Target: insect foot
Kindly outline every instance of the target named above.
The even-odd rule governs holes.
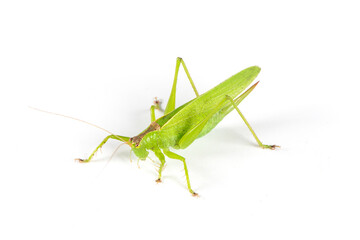
[[[74,158],[74,161],[78,161],[80,163],[84,163],[89,162],[85,159],[76,158],[75,160]]]
[[[162,102],[162,100],[157,97],[155,97],[153,103],[155,105],[155,109],[160,110],[162,110],[161,106]]]
[[[199,197],[199,194],[194,192],[192,194],[193,197]]]
[[[275,150],[276,148],[280,148],[280,146],[276,145],[263,145],[263,148],[268,148],[272,150]]]
[[[162,183],[161,177],[160,179],[159,177],[156,181],[155,179],[156,183]]]

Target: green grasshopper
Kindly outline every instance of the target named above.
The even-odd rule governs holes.
[[[162,172],[165,162],[165,156],[172,159],[176,159],[183,162],[188,190],[194,196],[199,195],[191,189],[188,171],[185,158],[171,151],[170,148],[179,149],[184,149],[194,142],[194,140],[207,134],[230,112],[235,109],[248,127],[260,147],[265,148],[274,149],[279,146],[273,145],[263,145],[237,106],[256,86],[258,82],[242,93],[256,77],[260,73],[260,68],[256,66],[250,67],[240,72],[229,78],[212,89],[200,95],[197,90],[186,66],[182,58],[177,58],[175,71],[175,75],[170,96],[163,116],[157,119],[155,117],[155,109],[159,109],[159,103],[155,102],[150,108],[151,122],[149,126],[137,136],[129,137],[111,134],[105,138],[87,159],[76,159],[82,162],[89,162],[97,151],[110,139],[118,140],[125,143],[131,147],[131,151],[141,160],[146,160],[149,154],[149,151],[153,151],[160,162],[158,173],[158,177],[156,182],[161,182]],[[179,107],[175,109],[175,102],[177,81],[180,64],[182,65],[193,89],[196,95],[195,98]]]

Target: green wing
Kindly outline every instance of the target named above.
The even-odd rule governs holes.
[[[224,107],[223,102],[227,101],[224,96],[224,100],[218,104],[218,107],[216,108],[205,118],[197,125],[192,128],[179,140],[178,144],[179,148],[184,149],[190,145],[194,140],[206,134],[212,130],[226,115],[234,109],[233,103],[229,102]],[[234,100],[236,106],[256,87],[257,83],[256,83],[240,96]]]
[[[218,106],[223,100],[226,94],[233,99],[246,89],[256,77],[260,71],[260,67],[254,66],[246,69],[236,74],[205,93],[194,99],[190,102],[180,107],[169,113],[172,117],[167,119],[161,126],[160,132],[175,144],[175,147],[181,147],[178,144],[181,138],[190,131],[197,129],[195,135],[202,136],[209,132],[225,115],[229,113],[232,109],[229,103],[225,102],[224,101],[223,106]],[[211,113],[217,109],[221,109],[214,116],[207,121],[207,124],[204,124],[204,119],[208,118]],[[199,124],[201,125],[201,129],[206,132],[206,133],[199,131]],[[172,113],[176,111],[173,115]]]

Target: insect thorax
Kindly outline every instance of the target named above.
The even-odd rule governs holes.
[[[138,147],[141,141],[145,135],[151,132],[155,131],[160,130],[160,125],[156,122],[152,122],[148,128],[138,135],[131,138],[130,137],[130,141],[136,146],[134,147]]]

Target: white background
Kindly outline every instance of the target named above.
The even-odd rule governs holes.
[[[0,5],[1,152],[0,165],[0,239],[199,239],[206,238],[241,239],[359,239],[360,211],[360,167],[358,146],[359,126],[359,12],[355,1],[138,1],[2,1]],[[32,110],[28,106],[65,114],[97,124],[117,134],[132,136],[146,128],[150,121],[149,109],[155,96],[165,100],[169,97],[177,56],[183,57],[199,91],[204,92],[242,69],[256,64],[263,68],[258,78],[261,82],[240,107],[264,144],[281,144],[281,149],[274,151],[260,149],[237,114],[233,112],[211,133],[195,142],[186,150],[176,152],[186,157],[193,189],[199,193],[200,198],[194,198],[187,192],[182,164],[175,160],[168,160],[162,184],[155,184],[156,174],[152,161],[141,162],[139,171],[134,155],[131,164],[128,147],[124,146],[108,161],[118,143],[114,141],[108,143],[89,165],[73,162],[76,157],[86,158],[108,133],[82,123]],[[184,72],[180,69],[177,104],[185,103],[194,96]]]

